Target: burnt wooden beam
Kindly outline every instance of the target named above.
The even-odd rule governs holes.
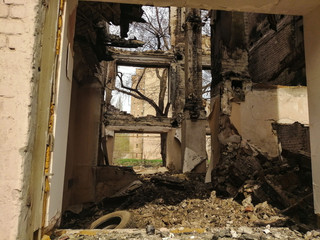
[[[129,52],[122,51],[120,52],[114,52],[113,57],[116,61],[118,65],[132,66],[145,67],[169,67],[172,61],[173,63],[174,59],[174,54],[171,52],[156,51],[140,52]]]
[[[120,51],[110,50],[113,52],[112,56],[116,61],[118,65],[130,66],[147,67],[170,67],[171,63],[176,62],[176,57],[173,52],[167,51],[154,51],[136,52],[124,51]],[[202,69],[207,70],[211,70],[211,62],[210,55],[202,55]]]
[[[112,126],[108,125],[106,128],[107,131],[113,131],[117,133],[165,133],[169,132],[172,128],[173,127],[159,126],[148,126],[144,125],[126,126]]]
[[[117,47],[134,48],[142,47],[145,43],[142,41],[134,39],[124,39],[119,37],[119,36],[112,34],[106,34],[103,41],[104,45],[109,46]]]

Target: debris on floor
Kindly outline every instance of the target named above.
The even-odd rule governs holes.
[[[287,220],[292,224],[297,225],[301,231],[307,231],[315,228],[316,217],[313,213],[313,205],[312,182],[311,170],[306,161],[312,162],[308,154],[303,155],[303,161],[296,160],[297,156],[296,154],[286,152],[278,158],[270,159],[245,141],[240,144],[228,144],[223,147],[222,158],[216,169],[212,172],[212,179],[213,185],[218,197],[231,198],[239,202],[247,201],[248,207],[261,203],[266,202],[275,208],[280,209],[279,213],[285,214],[291,217]]]
[[[231,227],[208,229],[185,228],[181,227],[182,228],[166,229],[168,228],[155,229],[154,234],[150,234],[144,229],[123,229],[101,230],[57,230],[55,235],[51,240],[116,240],[128,239],[137,240],[188,240],[192,239],[201,240],[218,240],[237,239],[260,240],[274,239],[285,240],[320,239],[320,231],[311,231],[304,234],[297,231],[291,230],[288,228],[276,228],[267,226],[263,228],[237,227]]]
[[[240,144],[228,144],[223,148],[221,160],[216,169],[212,174],[212,184],[204,183],[204,174],[191,173],[175,174],[168,172],[162,172],[154,174],[140,174],[137,180],[111,197],[105,199],[99,203],[84,206],[81,213],[65,211],[60,229],[88,229],[90,224],[103,215],[121,210],[130,211],[132,220],[129,227],[132,231],[137,230],[129,239],[320,239],[320,233],[316,231],[316,217],[313,212],[311,170],[298,162],[288,159],[289,154],[276,159],[270,159],[245,141]],[[72,239],[126,239],[124,232],[119,235],[115,235],[111,238],[107,235],[96,238],[69,238]],[[194,232],[183,235],[178,229],[203,229],[201,233]],[[145,236],[147,226],[155,228],[155,234]],[[164,229],[167,235],[163,234]]]

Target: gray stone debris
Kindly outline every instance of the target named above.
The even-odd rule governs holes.
[[[320,239],[320,231],[310,231],[305,234],[285,228],[274,228],[269,226],[257,228],[258,227],[250,227],[243,226],[236,228],[231,227],[225,228],[201,229],[193,229],[180,227],[176,229],[165,229],[167,228],[156,229],[154,235],[148,235],[144,229],[128,229],[106,230],[59,230],[55,233],[62,235],[51,238],[53,240],[115,240],[126,239],[139,240],[143,239],[158,240],[188,240],[186,239],[219,240],[235,239],[244,240],[260,240],[275,239],[288,240],[311,239]]]

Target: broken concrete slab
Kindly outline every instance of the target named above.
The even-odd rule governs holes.
[[[134,181],[127,186],[126,186],[118,191],[118,192],[111,196],[110,198],[114,198],[126,196],[130,195],[132,192],[133,191],[134,191],[140,187],[141,187],[143,183],[139,180],[136,180]]]
[[[107,197],[112,196],[125,187],[129,184],[139,179],[131,167],[104,166],[94,167],[96,178],[96,184],[95,188],[96,194],[95,201],[98,202]]]
[[[201,156],[197,153],[191,149],[187,147],[185,150],[184,155],[183,173],[190,172],[195,169],[196,165],[197,166],[207,159],[206,157]]]
[[[177,128],[175,132],[174,138],[175,137],[178,141],[179,139],[180,144],[181,142],[181,128]]]
[[[207,159],[206,146],[206,118],[198,119],[195,121],[189,118],[183,120],[182,125],[182,141],[181,145],[182,151],[183,172],[188,172],[195,171],[202,172],[202,173],[206,172],[206,163],[205,159]]]

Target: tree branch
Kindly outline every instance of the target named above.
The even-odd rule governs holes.
[[[144,68],[142,74],[140,75],[136,85],[135,89],[138,89],[138,87],[140,83],[143,78],[144,74],[145,76],[146,68]]]
[[[126,94],[138,99],[143,100],[141,97],[133,93],[123,90],[119,88],[115,87],[115,90],[122,93]]]
[[[149,98],[143,94],[136,88],[132,88],[124,85],[123,82],[123,78],[122,80],[123,75],[120,71],[118,74],[118,78],[120,79],[121,88],[128,90],[129,92],[119,89],[118,91],[120,90],[120,92],[127,94],[141,100],[143,100],[149,103],[155,110],[158,116],[163,116],[163,112],[162,111],[156,103],[150,98]],[[143,74],[142,75],[139,79],[139,84],[141,80],[143,75]],[[144,71],[145,73],[145,68]]]
[[[167,79],[166,77],[167,69],[165,69],[164,68],[163,73],[161,77],[158,67],[156,70],[157,79],[158,77],[160,85],[159,96],[158,103],[159,107],[163,113],[164,107],[164,100],[167,87]]]
[[[164,114],[167,118],[168,114],[170,107],[171,103],[169,101],[166,105],[165,112],[164,110]]]

